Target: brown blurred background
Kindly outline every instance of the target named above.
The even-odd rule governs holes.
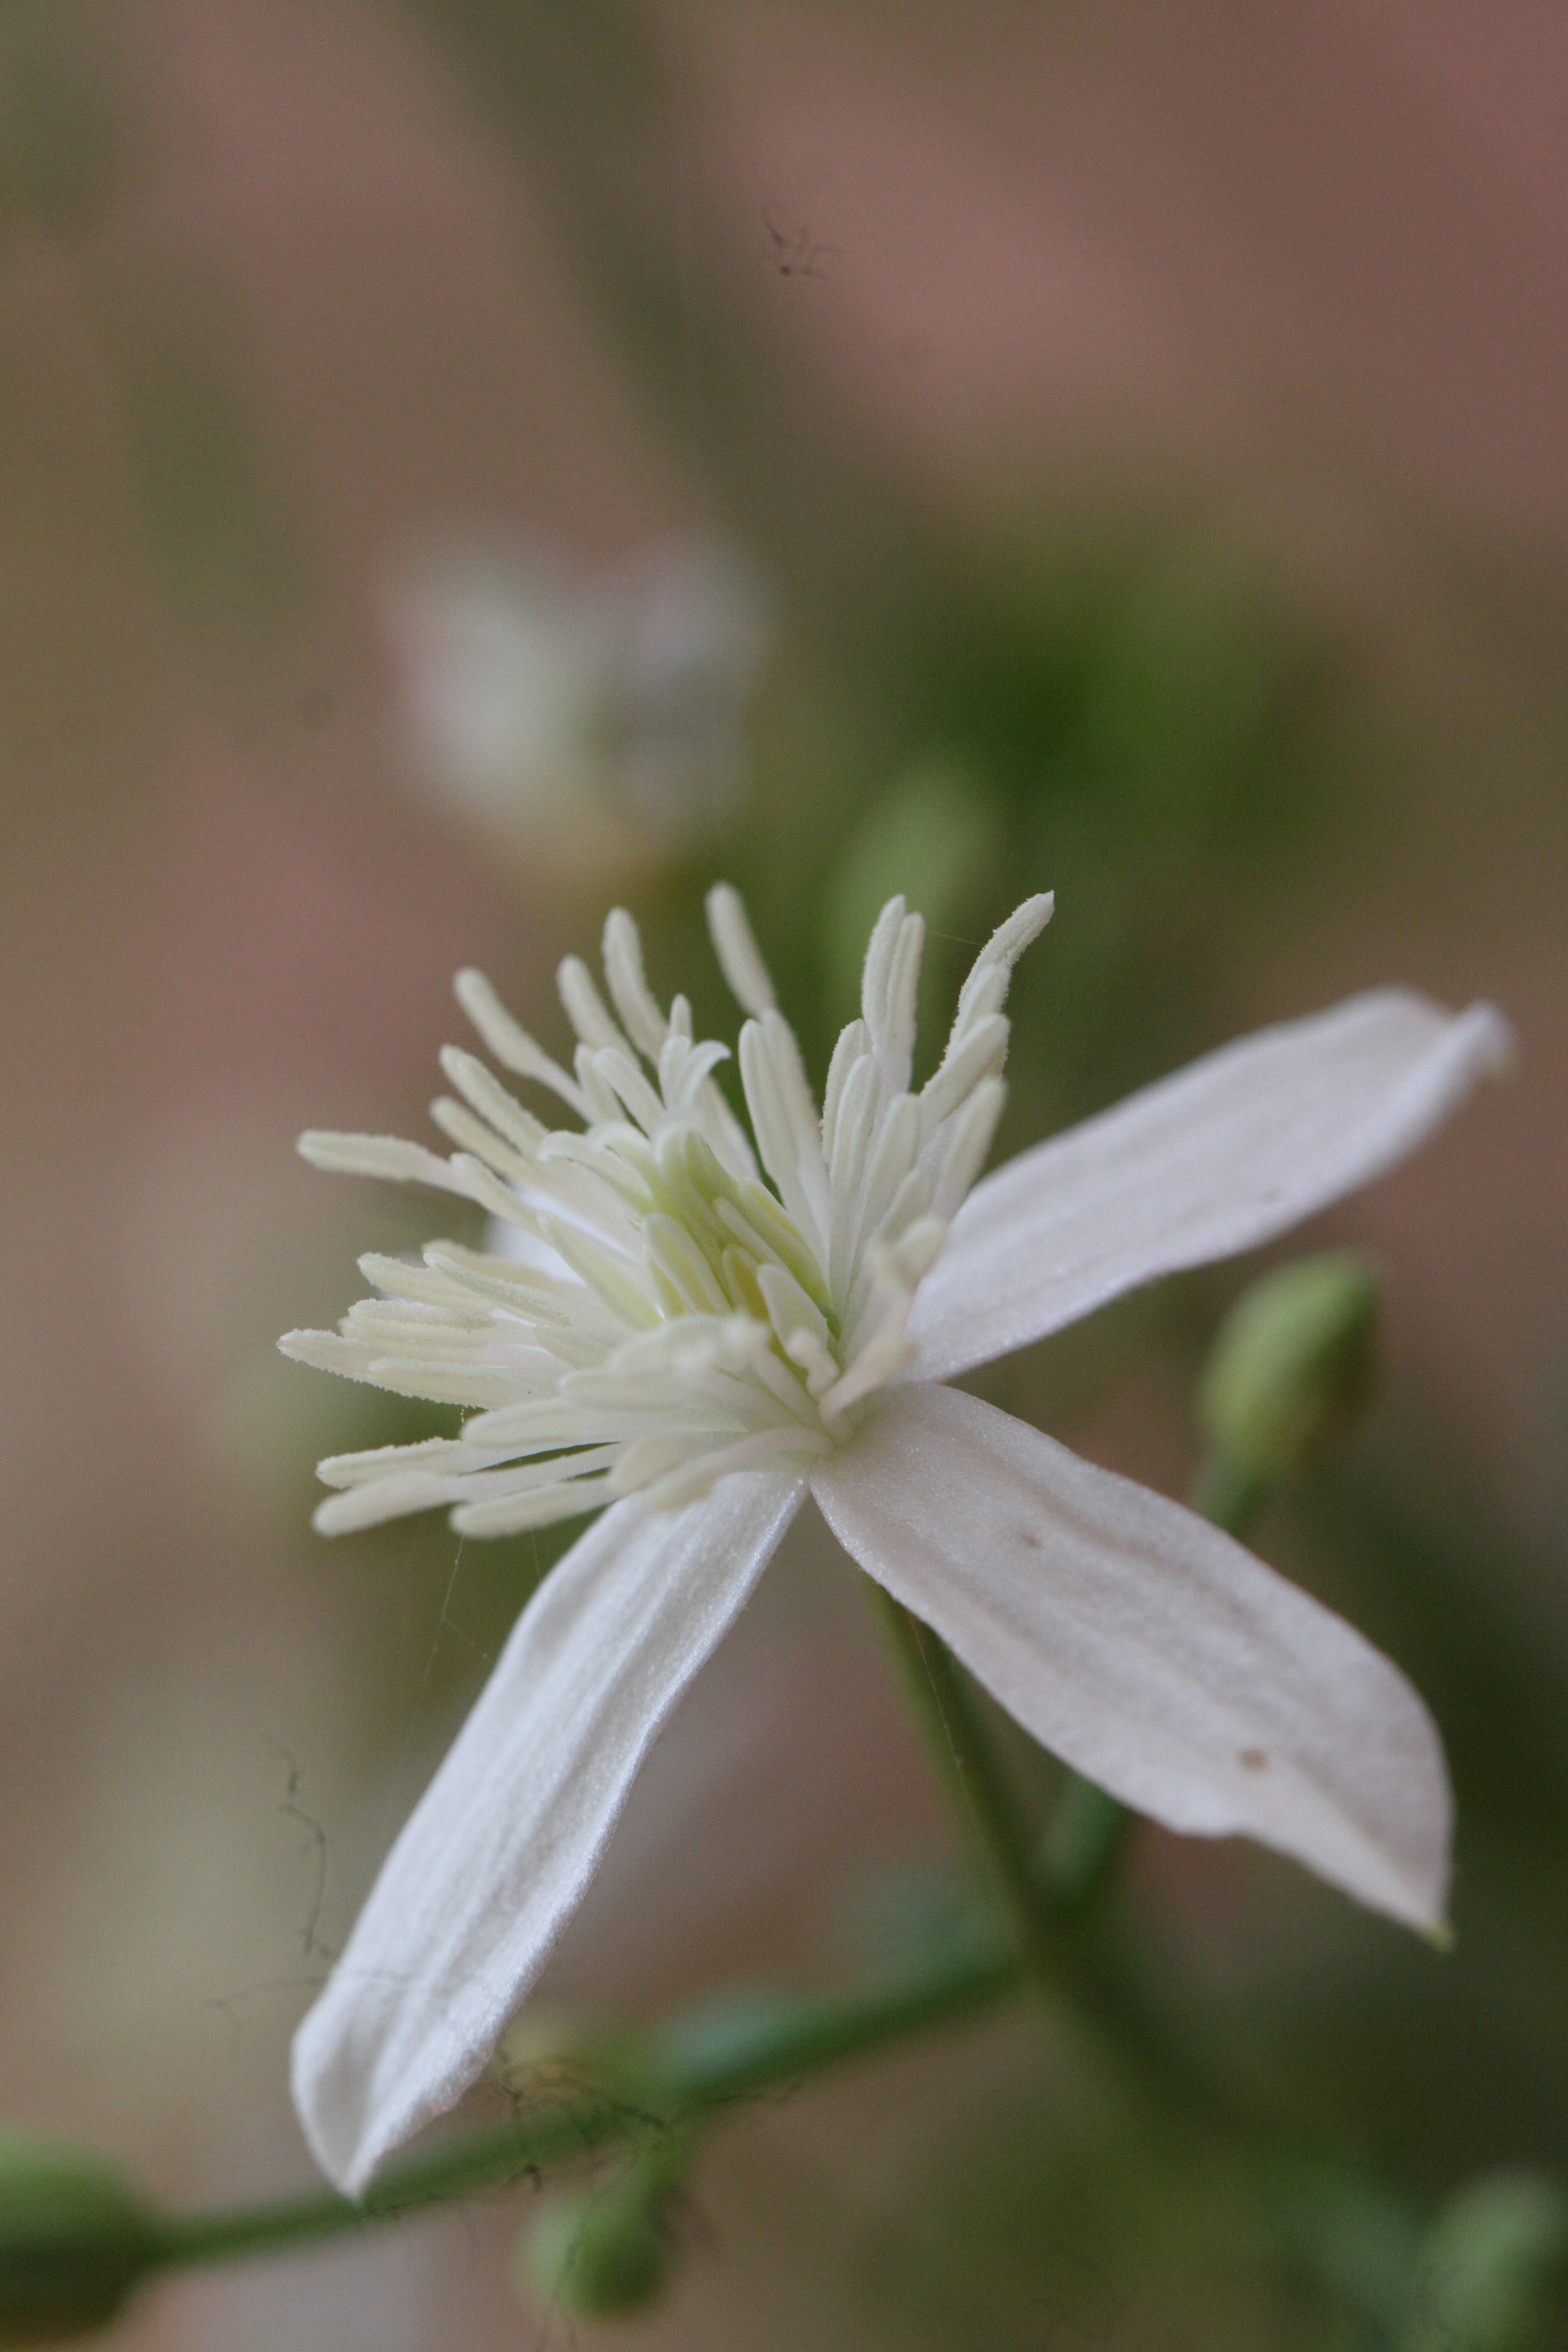
[[[1563,761],[1568,736],[1568,29],[1548,6],[974,7],[467,0],[405,8],[289,0],[14,1],[0,26],[0,788],[6,1213],[0,1230],[0,2113],[102,2146],[172,2202],[243,2196],[309,2177],[284,2088],[287,2034],[541,1563],[528,1541],[464,1550],[434,1522],[326,1545],[308,1531],[315,1457],[406,1423],[273,1353],[279,1329],[331,1319],[356,1293],[353,1256],[433,1230],[435,1208],[306,1171],[290,1147],[305,1123],[421,1133],[458,964],[478,961],[552,1042],[550,973],[621,896],[646,919],[656,986],[718,1003],[696,909],[713,873],[741,881],[819,1070],[879,897],[903,887],[956,941],[1039,886],[1059,898],[1020,999],[1010,1133],[1023,1140],[1234,1033],[1387,979],[1501,1003],[1521,1034],[1520,1069],[1407,1170],[1323,1223],[1386,1266],[1386,1361],[1377,1410],[1351,1462],[1272,1515],[1258,1548],[1355,1616],[1426,1689],[1448,1738],[1462,1812],[1457,1957],[1444,1963],[1260,1853],[1138,1834],[1123,1900],[1173,1997],[1279,2113],[1436,2197],[1489,2164],[1563,2162],[1568,1439]],[[672,2299],[628,2336],[651,2347],[1306,2343],[1210,2189],[1135,2148],[1038,2021],[1014,2019],[937,2042],[729,2125],[697,2169]],[[850,1572],[824,1542],[789,1553],[668,1735],[541,1998],[557,2007],[646,2012],[749,1970],[830,1975],[865,1943],[863,1880],[942,1856],[946,1826],[888,1693]],[[129,2347],[395,2352],[570,2340],[505,2283],[517,2200],[346,2251],[184,2283],[148,2297],[114,2339]],[[1178,1492],[1193,1464],[1192,1370],[1244,1267],[1176,1284],[995,1373],[992,1391],[1100,1458]],[[722,548],[757,615],[721,760],[649,652],[613,727],[521,742],[589,608],[632,609],[670,546]],[[476,675],[501,709],[482,758],[461,733]],[[938,940],[932,1015],[963,953]]]

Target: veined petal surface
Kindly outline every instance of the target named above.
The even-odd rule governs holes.
[[[313,2151],[323,2168],[344,2190],[357,2194],[390,2149],[455,2101],[476,2076],[588,1882],[642,1759],[664,1719],[738,1613],[805,1494],[800,1475],[758,1472],[724,1477],[697,1503],[658,1514],[637,1496],[608,1509],[548,1576],[521,1615],[476,1706],[394,1847],[321,1996],[298,2030],[293,2051],[292,2092]]]
[[[1455,1016],[1415,992],[1385,989],[1352,999],[1328,1013],[1269,1028],[1225,1047],[1064,1134],[1023,1152],[978,1184],[956,1215],[945,1249],[920,1288],[907,1328],[918,1349],[910,1378],[942,1381],[1043,1338],[1152,1278],[1253,1248],[1397,1164],[1441,1122],[1484,1073],[1502,1066],[1511,1047],[1507,1023],[1486,1004]]]
[[[959,1391],[918,1384],[886,1391],[852,1442],[813,1471],[812,1489],[834,1533],[869,1574],[937,1632],[977,1678],[1042,1743],[1119,1798],[1178,1831],[1208,1834],[1243,1832],[1291,1855],[1375,1908],[1418,1927],[1442,1919],[1451,1809],[1440,1742],[1423,1704],[1395,1667],[1346,1624],[1205,1520],[1146,1489],[1087,1464],[1029,1426]]]

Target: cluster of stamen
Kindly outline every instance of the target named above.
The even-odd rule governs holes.
[[[910,1090],[923,922],[897,898],[883,909],[867,952],[860,1015],[839,1036],[820,1117],[737,894],[721,885],[708,898],[710,930],[725,978],[747,1014],[738,1057],[752,1138],[730,1108],[713,1076],[728,1047],[694,1039],[686,999],[662,1012],[647,983],[637,926],[622,909],[608,918],[603,950],[609,1004],[579,959],[561,966],[560,994],[579,1042],[571,1073],[544,1053],[474,971],[458,975],[457,994],[496,1063],[557,1097],[583,1126],[548,1129],[474,1055],[447,1047],[442,1066],[454,1091],[432,1114],[456,1149],[447,1159],[397,1139],[309,1133],[300,1149],[321,1167],[437,1185],[487,1209],[510,1242],[506,1255],[433,1242],[417,1263],[368,1255],[360,1267],[379,1295],[351,1308],[337,1333],[294,1332],[281,1344],[293,1357],[399,1392],[479,1409],[458,1437],[335,1457],[320,1467],[337,1492],[316,1515],[329,1533],[448,1502],[459,1531],[498,1535],[570,1517],[642,1489],[658,1508],[694,1499],[729,1471],[820,1455],[851,1434],[868,1395],[909,1368],[913,1351],[905,1331],[916,1290],[986,1156],[1001,1108],[1008,1024],[1003,1010],[1013,962],[1050,916],[1049,897],[1031,898],[992,937],[965,982],[942,1062],[918,1093]]]

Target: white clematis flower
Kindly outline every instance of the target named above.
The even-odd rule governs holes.
[[[318,1165],[445,1187],[520,1229],[521,1260],[433,1242],[417,1265],[370,1255],[361,1265],[376,1290],[333,1333],[291,1333],[286,1353],[400,1392],[480,1408],[458,1437],[326,1460],[319,1528],[332,1533],[445,1503],[460,1532],[500,1535],[606,1507],[530,1601],[466,1726],[396,1843],[294,2052],[294,2097],[321,2166],[348,2190],[475,2078],[586,1885],[643,1757],[672,1706],[733,1620],[808,1493],[858,1563],[929,1625],[1034,1736],[1106,1790],[1178,1831],[1259,1838],[1399,1921],[1432,1926],[1444,1911],[1450,1805],[1440,1744],[1422,1703],[1394,1666],[1346,1625],[1205,1521],[942,1381],[1054,1331],[1151,1277],[1253,1247],[1394,1164],[1509,1051],[1506,1024],[1484,1005],[1455,1016],[1412,993],[1384,990],[1239,1042],[976,1181],[1001,1109],[1010,969],[1051,915],[1049,897],[1032,898],[993,936],[964,984],[943,1060],[921,1091],[910,1087],[922,921],[893,899],[869,941],[860,1017],[839,1038],[820,1117],[737,895],[722,887],[708,901],[719,961],[746,1013],[739,1056],[753,1146],[712,1078],[726,1047],[695,1041],[687,1002],[656,1003],[630,916],[610,915],[603,951],[612,1013],[581,961],[563,965],[560,992],[579,1040],[573,1073],[550,1059],[471,971],[457,992],[497,1063],[559,1097],[583,1125],[550,1131],[467,1052],[442,1057],[457,1097],[434,1106],[452,1157],[390,1139],[308,1134],[300,1148]]]

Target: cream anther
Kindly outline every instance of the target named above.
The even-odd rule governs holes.
[[[311,1136],[300,1147],[321,1165],[442,1184],[485,1207],[544,1263],[536,1268],[439,1244],[417,1269],[377,1257],[365,1269],[382,1296],[352,1311],[338,1334],[299,1335],[293,1353],[401,1391],[444,1395],[482,1410],[452,1454],[396,1454],[352,1479],[353,1493],[323,1505],[320,1524],[336,1529],[447,1500],[470,1533],[540,1526],[599,1506],[606,1495],[645,1491],[659,1505],[696,1496],[730,1468],[779,1457],[808,1461],[850,1435],[858,1404],[910,1367],[906,1326],[917,1288],[984,1155],[999,1108],[1007,1024],[1000,1010],[1014,957],[1049,913],[1049,900],[1029,901],[981,954],[939,1071],[918,1097],[909,1092],[923,925],[896,898],[882,911],[868,950],[860,1017],[838,1041],[821,1116],[739,897],[724,885],[709,895],[709,920],[724,976],[748,1013],[738,1055],[756,1153],[712,1078],[727,1045],[694,1039],[684,997],[665,1016],[648,983],[636,922],[616,909],[604,932],[605,994],[580,959],[562,962],[558,990],[577,1038],[571,1076],[514,1020],[478,972],[459,974],[457,992],[498,1063],[568,1104],[584,1125],[551,1129],[472,1054],[449,1046],[441,1064],[455,1094],[434,1105],[434,1118],[457,1148],[449,1160],[392,1139]]]

